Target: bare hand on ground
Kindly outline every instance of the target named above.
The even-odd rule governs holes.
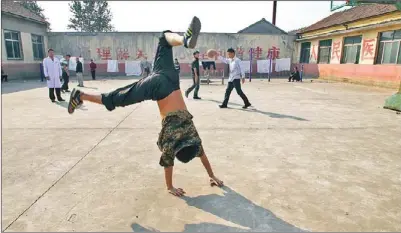
[[[177,188],[177,189],[173,187],[174,188],[169,189],[169,193],[175,196],[179,196],[179,197],[184,195],[185,193],[186,192],[182,189],[181,188]]]
[[[215,186],[222,187],[224,185],[223,181],[220,180],[216,177],[214,176],[210,178],[210,183],[212,186],[217,185]]]

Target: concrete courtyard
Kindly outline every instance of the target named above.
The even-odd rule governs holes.
[[[72,116],[67,113],[66,104],[56,104],[49,101],[47,88],[41,82],[3,83],[2,106],[2,231],[255,231],[401,231],[401,115],[382,108],[385,99],[396,91],[341,83],[314,82],[288,83],[284,80],[274,79],[269,83],[265,80],[255,80],[242,86],[254,107],[243,111],[240,97],[233,91],[228,109],[219,109],[218,105],[223,98],[225,87],[218,81],[200,88],[201,100],[185,99],[204,144],[205,150],[217,176],[225,182],[225,188],[209,187],[207,175],[198,158],[186,165],[176,161],[174,180],[175,186],[183,188],[188,194],[181,199],[166,192],[163,169],[159,165],[160,154],[156,142],[161,125],[156,103],[150,101],[108,112],[104,107],[87,103]],[[87,81],[83,90],[97,93],[104,92],[133,82],[125,77],[118,80]],[[182,80],[182,90],[190,85],[191,80]]]

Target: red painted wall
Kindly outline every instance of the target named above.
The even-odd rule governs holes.
[[[327,79],[346,81],[350,82],[372,84],[382,86],[393,86],[398,87],[401,80],[401,65],[376,65],[354,64],[304,64],[304,77],[317,77]],[[299,64],[293,64],[293,66],[296,65],[300,68],[302,66]]]

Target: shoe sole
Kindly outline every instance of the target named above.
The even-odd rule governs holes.
[[[75,109],[73,108],[72,103],[73,97],[77,91],[75,88],[74,88],[72,92],[71,93],[69,101],[68,107],[67,109],[69,114],[73,114]],[[71,113],[70,110],[70,109],[72,109]]]
[[[192,48],[191,49],[195,48],[196,44],[197,44],[197,40],[200,33],[201,27],[201,23],[198,17],[194,16],[190,25],[190,28],[192,32],[192,37],[191,35],[190,41],[188,45],[188,48]]]

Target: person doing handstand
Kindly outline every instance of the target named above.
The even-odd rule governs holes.
[[[71,115],[77,107],[81,105],[83,101],[87,101],[103,105],[110,111],[114,110],[117,107],[123,107],[139,103],[146,100],[152,100],[157,102],[162,120],[162,128],[157,143],[159,148],[162,153],[159,164],[164,167],[166,186],[170,193],[177,196],[181,196],[185,194],[183,189],[174,187],[172,177],[173,173],[174,159],[176,158],[183,163],[187,163],[196,157],[199,157],[210,178],[211,185],[223,186],[223,182],[215,176],[203,148],[201,140],[192,120],[193,116],[188,111],[181,92],[179,77],[178,73],[174,66],[172,47],[184,45],[184,47],[192,49],[195,47],[201,28],[201,21],[195,16],[184,36],[168,31],[164,31],[160,36],[154,62],[154,67],[152,73],[147,77],[141,79],[127,86],[119,88],[111,92],[98,95],[94,95],[88,94],[76,89],[72,91],[68,107],[68,111]]]

